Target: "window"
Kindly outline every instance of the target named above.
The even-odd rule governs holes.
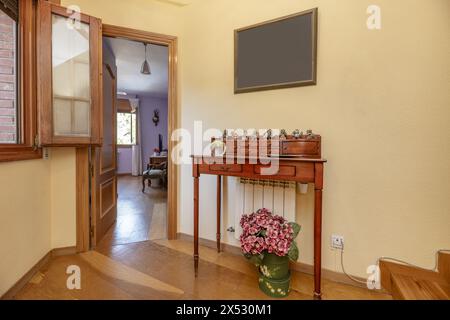
[[[18,1],[0,1],[0,143],[7,144],[17,144],[20,140],[18,126],[19,123],[17,86],[18,82],[17,62],[18,52],[17,30],[18,20]]]
[[[136,117],[136,113],[126,113],[119,112],[117,115],[117,145],[136,145],[137,141],[136,128],[137,124]]]
[[[40,158],[42,154],[40,149],[36,147],[37,143],[37,105],[36,94],[37,88],[35,79],[36,69],[36,49],[34,45],[36,41],[36,1],[30,0],[0,0],[0,161],[11,161]]]

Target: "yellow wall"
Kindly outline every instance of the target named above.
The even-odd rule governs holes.
[[[51,249],[72,246],[76,245],[75,158],[75,150],[71,148],[52,148],[50,154],[50,160],[39,160],[5,163],[0,163],[0,258],[0,297]],[[63,5],[79,4],[83,11],[104,18],[104,23],[108,23],[169,34],[177,34],[176,30],[180,29],[179,25],[178,8],[151,1],[141,0],[132,2],[128,0],[126,10],[123,1],[95,0],[97,1],[63,1]]]
[[[75,246],[76,242],[75,189],[75,152],[73,148],[56,148],[51,150],[50,160],[35,160],[4,163],[0,163],[0,288],[0,297],[12,286],[42,258],[52,249]]]
[[[323,264],[325,268],[340,271],[337,253],[329,249],[329,238],[332,233],[344,234],[346,243],[346,265],[350,273],[363,276],[367,266],[383,255],[395,256],[429,267],[433,266],[435,250],[450,246],[450,201],[448,197],[450,186],[449,148],[450,62],[447,55],[450,50],[450,2],[446,0],[377,0],[382,10],[383,23],[381,31],[369,31],[366,27],[366,8],[373,1],[361,0],[332,1],[328,0],[199,0],[186,7],[178,7],[147,0],[120,1],[116,0],[63,0],[63,5],[78,4],[84,12],[100,17],[106,23],[179,36],[180,40],[180,117],[182,126],[191,129],[195,120],[204,120],[204,127],[311,128],[324,136],[323,154],[329,159],[325,172]],[[51,161],[40,160],[0,164],[0,257],[0,296],[52,247],[74,245],[75,239],[74,152],[72,148],[52,152]],[[319,14],[318,86],[237,95],[233,94],[233,29],[318,6]],[[301,238],[301,262],[312,263],[312,193],[298,197],[298,218],[303,227]],[[179,231],[192,234],[192,182],[190,166],[183,166],[180,175]],[[205,177],[202,181],[202,211],[201,236],[214,240],[214,210],[214,179]]]
[[[131,0],[126,1],[120,0],[62,0],[61,3],[64,6],[77,5],[83,13],[89,14],[101,18],[104,24],[110,24],[159,33],[178,36],[181,29],[181,16],[182,11],[179,7],[152,0]]]
[[[338,253],[329,248],[329,236],[334,233],[345,235],[347,268],[352,274],[364,276],[366,267],[382,255],[398,257],[430,268],[434,262],[434,253],[437,249],[450,246],[450,201],[447,194],[450,187],[449,147],[446,140],[449,136],[450,102],[449,90],[450,2],[446,0],[378,0],[382,13],[382,30],[370,32],[366,27],[366,8],[374,2],[367,0],[349,0],[336,2],[328,0],[198,0],[185,7],[178,7],[147,0],[121,1],[66,0],[63,5],[78,4],[84,12],[100,17],[106,23],[179,36],[180,112],[181,126],[192,130],[194,120],[203,120],[205,127],[228,128],[241,127],[303,129],[311,128],[323,135],[323,153],[329,160],[325,170],[323,266],[340,272]],[[319,6],[318,86],[233,95],[233,29],[307,9]],[[298,195],[298,219],[304,227],[300,238],[302,262],[312,264],[312,193],[305,196]],[[192,188],[191,167],[182,166],[180,175],[179,232],[192,233]],[[214,178],[204,177],[201,184],[202,214],[200,236],[215,240],[214,222],[215,199]],[[232,206],[226,203],[224,217],[225,222]]]
[[[50,149],[51,165],[51,177],[50,181],[51,199],[51,242],[52,248],[62,248],[76,246],[76,185],[75,148],[55,148]]]
[[[364,277],[367,266],[383,255],[400,258],[428,267],[434,266],[434,252],[442,247],[450,248],[450,150],[448,140],[450,136],[450,27],[450,0],[376,0],[382,11],[382,30],[370,32],[366,26],[366,10],[371,0],[322,1],[316,0],[206,0],[184,8],[185,24],[181,44],[182,126],[192,129],[194,120],[203,120],[204,127],[227,128],[310,128],[323,135],[323,154],[329,161],[325,168],[325,181],[323,229],[323,267],[340,272],[338,253],[329,248],[331,233],[345,235],[347,272]],[[233,30],[314,7],[319,7],[318,62],[318,86],[233,95]],[[298,218],[303,227],[300,239],[301,262],[312,264],[312,248],[313,194],[298,197]],[[214,220],[215,205],[214,179],[203,178],[201,191],[202,207],[201,234],[215,240]],[[184,167],[181,176],[181,232],[192,233],[192,181],[190,167]]]
[[[50,250],[51,246],[50,217],[50,161],[33,160],[9,163],[0,163],[0,266],[0,296],[6,291]]]

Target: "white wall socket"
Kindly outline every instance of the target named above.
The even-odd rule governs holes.
[[[50,158],[50,152],[49,148],[43,148],[42,153],[44,161],[45,160],[49,160]]]
[[[331,238],[331,247],[335,249],[343,249],[344,245],[344,237],[339,235],[332,235]]]

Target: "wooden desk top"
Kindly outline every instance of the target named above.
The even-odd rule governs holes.
[[[328,161],[322,158],[318,159],[309,158],[292,156],[268,157],[247,157],[249,156],[243,157],[215,157],[211,156],[191,155],[195,163],[202,163],[198,160],[204,160],[208,163],[221,163],[225,164],[229,163],[230,159],[234,159],[232,163],[238,163],[239,159],[241,161],[249,162],[251,160],[256,163],[263,161],[263,162],[276,160],[281,161],[304,162],[321,163],[325,163]]]

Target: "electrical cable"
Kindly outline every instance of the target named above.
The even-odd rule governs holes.
[[[380,261],[386,260],[393,261],[399,263],[417,268],[428,271],[432,271],[436,272],[438,269],[438,261],[437,257],[439,253],[446,252],[450,253],[450,249],[441,249],[436,252],[436,260],[435,258],[436,263],[434,268],[433,269],[429,269],[421,267],[405,261],[399,259],[388,257],[381,257],[377,259],[376,264],[379,268],[379,265]],[[340,248],[341,254],[341,267],[344,274],[350,279],[355,282],[363,284],[367,284],[367,281],[362,281],[358,279],[355,278],[346,272],[344,265],[344,246],[342,246],[341,250]]]
[[[346,272],[344,265],[344,246],[342,246],[341,250],[340,248],[341,254],[341,267],[344,274],[350,279],[355,282],[363,284],[367,284],[367,281],[362,281],[358,279],[355,278]]]
[[[430,269],[419,266],[413,264],[399,259],[388,257],[381,257],[378,259],[377,260],[376,265],[379,266],[380,261],[387,260],[397,262],[405,265],[410,266],[424,270],[428,271],[432,271],[436,272],[438,269],[438,254],[443,252],[447,252],[450,253],[450,249],[441,249],[437,251],[435,255],[435,264],[434,268]]]

